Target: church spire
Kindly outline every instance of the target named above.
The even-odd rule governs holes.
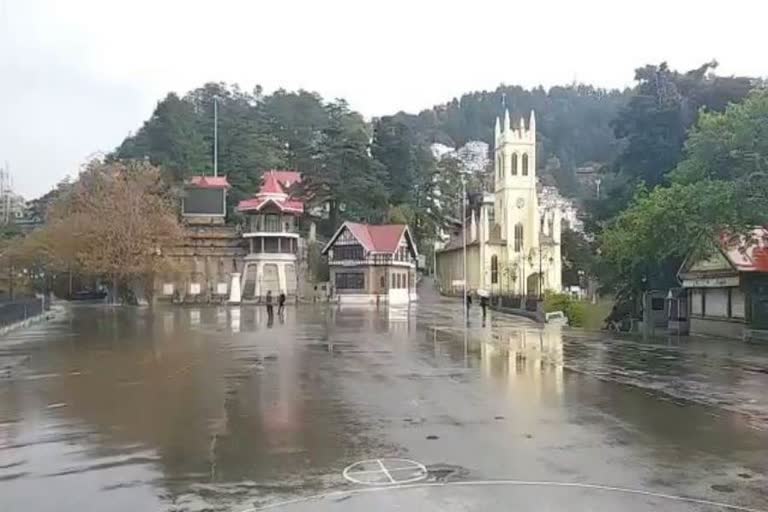
[[[500,121],[498,117],[496,117],[495,126],[495,139],[497,140],[499,139],[501,134],[500,125]]]
[[[536,125],[535,114],[534,110],[531,110],[529,120],[529,130],[534,137],[535,137],[536,131]]]
[[[510,130],[510,122],[509,111],[505,108],[504,115],[504,130],[505,132]]]

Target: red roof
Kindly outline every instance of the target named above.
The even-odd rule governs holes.
[[[268,204],[271,203],[278,207],[281,211],[289,213],[304,213],[303,204],[301,201],[291,200],[282,200],[274,198],[261,198],[257,197],[241,201],[238,205],[238,211],[259,211]]]
[[[262,183],[259,192],[252,198],[241,201],[238,205],[238,211],[259,211],[268,204],[271,203],[278,207],[282,212],[293,213],[303,213],[304,209],[303,201],[294,198],[290,198],[286,190],[294,183],[301,181],[301,174],[295,171],[283,171],[269,170],[264,173],[262,177]]]
[[[721,247],[725,256],[738,271],[743,272],[768,272],[768,229],[764,227],[759,227],[752,230],[748,237],[742,236],[734,238],[725,235],[721,236]]]
[[[397,224],[373,225],[350,222],[345,222],[334,235],[326,246],[324,253],[332,245],[344,229],[346,227],[368,252],[386,253],[391,254],[397,251],[400,241],[407,230],[407,225]],[[412,247],[415,253],[416,250],[411,241]]]
[[[287,188],[296,183],[302,181],[300,173],[296,171],[276,170],[271,170],[267,172],[275,176],[280,184]]]
[[[215,177],[211,176],[192,176],[188,181],[187,185],[198,188],[217,189],[227,189],[231,187],[227,180],[226,176],[219,176]]]
[[[259,191],[259,195],[264,194],[285,194],[285,193],[274,172],[267,172],[263,178],[263,182],[261,186]]]

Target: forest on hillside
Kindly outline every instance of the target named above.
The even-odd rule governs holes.
[[[327,101],[315,92],[279,90],[266,95],[260,87],[245,92],[237,86],[211,82],[180,97],[172,92],[159,102],[151,117],[110,155],[109,159],[145,159],[165,170],[167,178],[176,183],[191,175],[212,173],[213,101],[218,103],[219,169],[233,183],[232,204],[258,190],[262,171],[273,168],[291,168],[303,172],[305,189],[314,199],[330,205],[330,219],[322,229],[329,232],[343,219],[410,222],[422,246],[429,246],[439,223],[458,212],[461,164],[452,158],[436,160],[428,147],[435,142],[457,148],[474,139],[488,143],[492,152],[494,120],[508,107],[513,118],[536,110],[538,134],[538,160],[544,175],[551,174],[563,194],[580,197],[574,169],[586,164],[599,169],[603,184],[599,197],[581,196],[588,234],[568,234],[563,250],[570,273],[577,268],[615,290],[639,290],[653,281],[670,282],[685,252],[723,227],[723,223],[710,216],[705,223],[676,211],[677,221],[694,225],[671,253],[648,241],[653,233],[643,231],[648,214],[655,220],[651,231],[665,229],[674,238],[674,226],[667,227],[673,214],[655,199],[675,189],[682,199],[696,202],[695,182],[681,180],[679,167],[689,165],[689,136],[700,132],[699,122],[722,123],[721,117],[736,116],[735,106],[764,91],[764,82],[757,78],[718,76],[715,61],[688,71],[674,71],[664,63],[637,68],[634,87],[619,92],[582,84],[528,90],[518,86],[502,85],[491,91],[471,92],[415,114],[401,112],[368,121],[343,100]],[[702,145],[696,158],[732,158],[714,152],[708,157]],[[750,158],[761,164],[766,156],[751,149]],[[745,215],[728,221],[754,222],[760,219]],[[720,176],[716,188],[736,180]],[[470,189],[482,188],[482,180],[470,180]],[[747,104],[759,112],[763,104],[756,100]]]

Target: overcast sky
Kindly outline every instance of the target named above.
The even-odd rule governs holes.
[[[93,152],[110,151],[149,116],[156,102],[171,90],[181,94],[208,81],[236,82],[249,91],[258,82],[269,92],[279,87],[313,89],[327,98],[342,97],[367,117],[404,110],[415,112],[471,90],[494,89],[499,83],[548,86],[579,81],[607,87],[631,86],[634,68],[666,59],[674,69],[690,69],[716,57],[721,74],[768,76],[764,27],[768,8],[764,0],[719,2],[678,0],[648,0],[629,2],[617,0],[469,0],[460,2],[415,0],[275,0],[208,1],[178,0],[0,0],[0,162],[9,161],[16,189],[30,199],[45,192],[66,174],[76,174],[79,165]]]

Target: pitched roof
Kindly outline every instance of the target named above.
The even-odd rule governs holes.
[[[267,172],[264,176],[262,184],[259,191],[259,194],[286,194],[282,186],[279,182],[274,172]]]
[[[271,170],[266,172],[274,175],[280,184],[287,188],[294,184],[302,181],[301,175],[302,174],[296,171],[278,170]]]
[[[302,181],[300,173],[293,171],[282,171],[268,170],[262,176],[262,183],[258,193],[254,197],[241,201],[238,205],[237,209],[242,212],[249,211],[259,211],[270,203],[278,207],[282,212],[295,213],[304,213],[304,202],[295,198],[290,198],[286,190],[291,184]]]
[[[719,252],[725,260],[721,261],[723,266],[730,265],[735,272],[768,272],[768,227],[757,227],[745,235],[733,236],[726,233],[721,234],[718,245]],[[717,268],[716,254],[710,254],[708,258],[701,258],[693,259],[690,255],[683,263],[678,273],[678,277],[682,277],[708,271],[721,272],[725,269]],[[703,263],[703,268],[695,268]],[[710,269],[706,267],[715,266]]]
[[[374,225],[350,222],[345,222],[336,232],[323,250],[324,253],[331,247],[346,227],[352,234],[368,252],[385,253],[391,254],[397,251],[401,239],[405,235],[413,250],[414,254],[418,254],[407,226],[402,224],[394,224]]]
[[[724,255],[737,270],[743,272],[768,272],[768,229],[764,227],[756,227],[746,236],[741,236],[734,238],[726,235],[722,235],[720,241],[720,246]]]
[[[226,176],[193,176],[188,180],[187,185],[197,188],[218,189],[227,189],[231,187],[227,180]]]
[[[271,203],[278,207],[282,212],[295,213],[303,213],[304,209],[304,204],[300,201],[284,199],[284,200],[273,198],[256,197],[256,198],[247,199],[242,201],[238,204],[238,210],[242,212],[249,211],[259,211]]]

